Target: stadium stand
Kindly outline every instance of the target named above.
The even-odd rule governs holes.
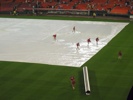
[[[133,15],[133,11],[132,11],[129,13]]]
[[[122,7],[118,6],[114,8],[113,8],[110,13],[117,14],[128,14],[129,8],[127,7]]]
[[[48,12],[49,9],[50,10],[76,10],[85,11],[85,10],[87,11],[80,14],[86,13],[86,15],[88,15],[87,12],[89,11],[93,13],[93,12],[97,13],[97,15],[105,15],[106,12],[106,15],[113,15],[111,14],[120,15],[124,15],[133,14],[133,1],[131,0],[1,0],[0,5],[0,11],[3,12],[10,12],[16,10],[18,12],[25,13],[25,11],[32,13],[33,9],[38,10],[42,12]],[[46,10],[48,10],[47,11],[43,11]],[[101,14],[98,14],[99,12]],[[92,15],[91,13],[90,15]]]
[[[77,5],[76,8],[76,9],[81,10],[86,10],[87,8],[87,4],[83,3],[81,3]]]

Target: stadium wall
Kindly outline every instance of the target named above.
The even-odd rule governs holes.
[[[87,16],[85,17],[89,16],[93,16],[94,12],[96,15],[97,16],[105,16],[109,17],[107,16],[112,17],[119,17],[128,18],[132,18],[133,16],[133,15],[127,14],[111,14],[106,11],[100,11],[96,10],[98,11],[94,10],[78,10],[74,9],[76,10],[72,9],[71,10],[59,9],[61,10],[50,9],[36,8],[36,10],[35,8],[33,12],[33,9],[20,9],[17,11],[17,15],[39,15],[43,16],[48,15],[64,15],[79,16]],[[13,11],[12,10],[10,11],[0,11],[0,14],[13,15]]]

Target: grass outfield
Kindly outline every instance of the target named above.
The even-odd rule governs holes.
[[[86,96],[84,92],[84,83],[83,78],[82,67],[80,68],[60,66],[54,66],[42,64],[23,63],[13,62],[8,62],[0,61],[0,100],[126,100],[127,97],[131,87],[132,87],[133,83],[133,28],[133,22],[129,22],[131,23],[125,27],[115,38],[113,38],[111,42],[109,42],[107,46],[106,46],[91,59],[84,64],[83,66],[88,66],[89,71],[91,91],[91,95],[90,96]],[[58,19],[79,20],[95,20],[100,21],[102,20],[100,19],[77,18],[59,17],[50,17],[50,19]],[[73,91],[70,83],[70,79],[69,78],[73,75],[74,75],[76,79],[76,89]],[[117,54],[120,49],[123,53],[123,58],[120,60],[117,59]],[[48,19],[48,17],[32,17],[27,16],[30,18],[35,18]],[[108,20],[104,20],[101,21],[113,21],[112,20]],[[20,16],[26,18],[28,17],[22,16]],[[21,18],[19,17],[17,16],[17,18]]]

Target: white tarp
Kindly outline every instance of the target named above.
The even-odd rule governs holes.
[[[0,60],[3,61],[10,61],[27,62],[40,63],[44,64],[59,65],[70,66],[75,67],[79,67],[83,64],[99,51],[102,48],[115,36],[129,23],[106,22],[84,21],[74,21],[52,20],[47,20],[25,19],[16,19],[4,18],[0,18]],[[76,43],[79,42],[80,44],[80,50],[76,50]],[[99,44],[97,47],[96,43],[95,38],[99,36]],[[89,37],[92,41],[88,47],[87,40]],[[57,39],[58,40],[54,41],[53,36],[53,34],[57,34]],[[76,33],[72,32],[72,30],[75,25],[76,31]]]

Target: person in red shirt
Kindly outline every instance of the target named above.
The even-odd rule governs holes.
[[[99,38],[97,36],[96,41],[97,46],[98,44]]]
[[[73,89],[75,89],[75,80],[74,76],[71,76],[70,78],[71,84]]]
[[[120,50],[118,53],[118,59],[121,59],[122,57],[122,52]]]
[[[87,40],[88,46],[91,41],[89,37]]]
[[[54,40],[56,40],[56,34],[53,35]]]
[[[78,50],[80,45],[79,43],[79,41],[76,45],[77,47]]]

